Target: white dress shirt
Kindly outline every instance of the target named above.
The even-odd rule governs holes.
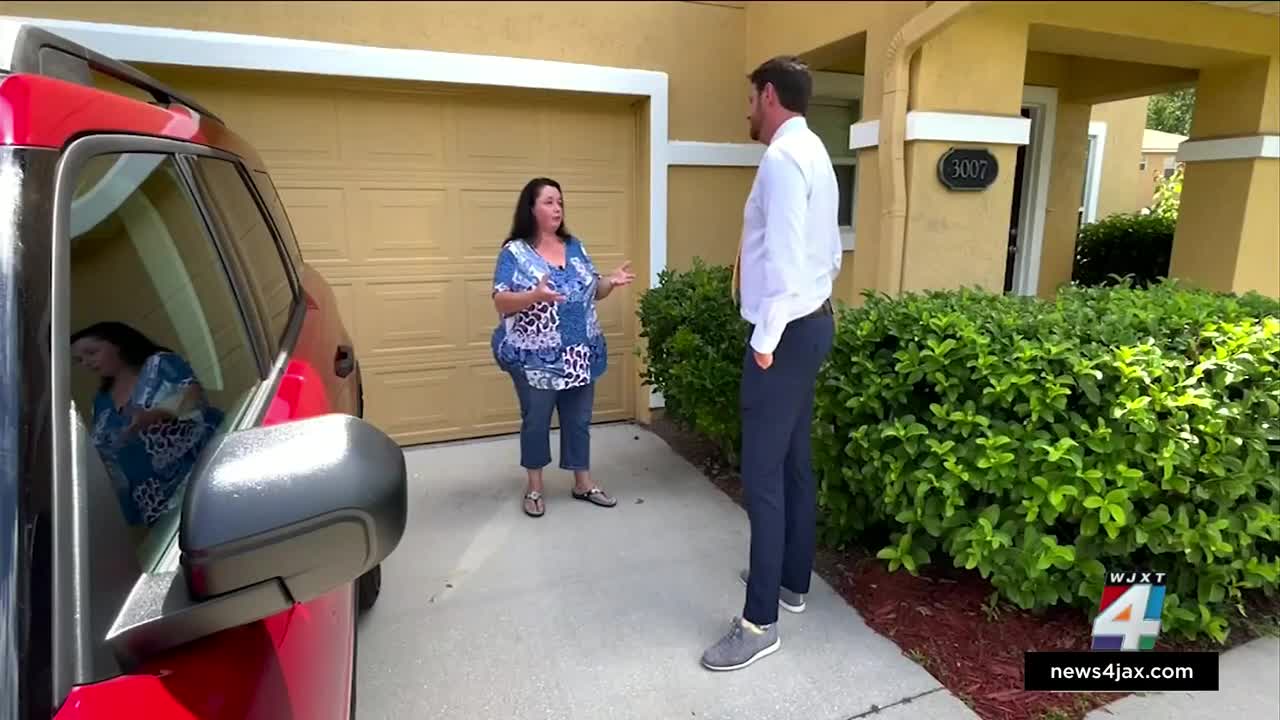
[[[788,323],[816,311],[832,294],[833,284],[841,266],[843,248],[838,226],[839,191],[832,161],[820,138],[810,130],[803,117],[794,117],[780,126],[760,162],[745,208],[740,265],[741,316],[755,327],[749,343],[757,353],[773,354]]]

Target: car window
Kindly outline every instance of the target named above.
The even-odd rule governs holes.
[[[266,324],[273,352],[279,349],[292,313],[295,296],[287,265],[268,223],[236,164],[215,158],[201,157],[195,159],[197,170],[206,186],[211,206],[228,230],[245,267],[255,300]]]
[[[77,179],[70,215],[72,399],[104,464],[144,569],[152,567],[175,535],[188,476],[212,438],[236,425],[262,378],[243,314],[222,259],[174,158],[165,154],[127,153],[93,157]]]
[[[254,184],[258,187],[259,194],[265,202],[285,245],[288,254],[296,267],[300,267],[303,261],[302,254],[289,218],[275,186],[267,173],[256,169],[252,174]]]

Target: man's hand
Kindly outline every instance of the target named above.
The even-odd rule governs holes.
[[[771,366],[773,362],[773,353],[761,353],[753,350],[754,358],[759,368],[763,370],[768,370]]]

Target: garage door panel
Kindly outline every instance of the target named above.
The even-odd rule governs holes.
[[[336,263],[345,263],[351,260],[350,235],[347,230],[344,188],[335,186],[321,187],[298,187],[283,179],[276,182],[277,191],[287,211],[302,253],[308,262],[319,268]]]
[[[630,349],[610,347],[609,356],[609,369],[596,384],[594,403],[593,420],[598,422],[633,417],[630,407],[633,403],[631,399],[634,393],[629,390],[634,372],[634,362]]]
[[[518,401],[510,375],[496,367],[492,360],[476,362],[469,366],[470,384],[474,389],[471,395],[471,403],[474,409],[474,426],[478,434],[498,434],[518,431],[520,427],[520,418]]]
[[[310,91],[284,93],[250,86],[208,100],[237,132],[250,139],[265,162],[272,168],[331,166],[341,161],[337,101],[333,96]],[[282,118],[307,118],[307,122],[281,122]]]
[[[458,236],[451,223],[455,213],[451,212],[449,193],[444,187],[395,187],[365,186],[353,191],[353,210],[350,214],[352,225],[349,234],[363,251],[356,259],[368,262],[438,261],[443,262],[457,255]]]
[[[572,189],[565,187],[565,222],[573,234],[581,239],[594,260],[609,255],[622,256],[626,251],[630,234],[628,227],[631,215],[626,195],[620,192],[604,192],[582,189]],[[602,273],[607,268],[601,267]]]
[[[629,342],[628,323],[628,316],[631,308],[631,304],[623,289],[618,289],[613,292],[607,300],[597,304],[597,318],[602,331],[610,342]]]
[[[493,302],[493,284],[491,276],[480,279],[470,279],[466,280],[467,342],[470,347],[490,352],[492,333],[498,322],[498,315]]]
[[[458,436],[472,423],[466,396],[466,367],[457,365],[401,368],[362,367],[368,419],[401,444],[426,443]]]
[[[369,93],[351,93],[341,102],[339,115],[341,128],[342,158],[345,163],[367,168],[442,169],[446,167],[447,113],[443,98],[417,94]]]
[[[457,132],[457,163],[464,167],[482,167],[496,171],[516,171],[533,172],[548,165],[545,116],[541,113],[515,108],[507,101],[480,101],[454,107]]]
[[[608,174],[625,175],[630,171],[631,150],[635,143],[634,127],[626,116],[620,116],[617,112],[602,108],[596,111],[554,110],[549,113],[548,121],[551,127],[549,145],[551,165],[567,167],[587,167],[594,171],[603,171]]]
[[[513,191],[464,188],[460,190],[460,221],[464,256],[466,260],[494,262],[509,231],[520,187]]]
[[[588,96],[481,88],[458,89],[404,82],[290,77],[258,73],[167,69],[172,84],[209,100],[262,154],[287,210],[304,256],[332,285],[340,315],[357,344],[369,419],[405,445],[511,432],[519,428],[519,412],[509,377],[494,365],[489,341],[497,319],[491,297],[492,273],[520,190],[532,177],[551,176],[564,185],[569,228],[584,240],[601,273],[644,254],[636,213],[637,124],[634,108]],[[625,287],[597,307],[601,325],[610,342],[610,369],[597,388],[596,420],[617,420],[635,417],[634,291]]]
[[[359,297],[362,355],[374,356],[402,351],[425,352],[455,348],[465,343],[465,316],[455,311],[463,304],[463,281],[459,279],[430,281],[394,282],[376,281],[360,285]]]

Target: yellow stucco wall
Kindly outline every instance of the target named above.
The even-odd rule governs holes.
[[[1275,200],[1280,196],[1280,159],[1254,159],[1187,162],[1170,272],[1198,286],[1231,291],[1256,290],[1274,297],[1280,296],[1280,217]],[[1191,132],[1191,140],[1280,133],[1280,52],[1269,58],[1246,63],[1204,69],[1201,74]]]
[[[692,267],[693,259],[699,257],[709,264],[730,265],[734,262],[742,227],[744,205],[755,174],[755,168],[721,167],[674,167],[669,171],[668,267],[675,270],[686,270]]]
[[[993,185],[980,192],[955,192],[943,186],[936,176],[938,159],[951,147],[967,147],[963,142],[911,142],[906,151],[908,198],[907,236],[901,272],[903,291],[978,286],[999,292],[1003,288],[1017,151],[1014,145],[981,144],[994,155],[1001,169]],[[1024,88],[1023,64],[1026,54],[1026,29],[1021,23],[982,11],[957,21],[925,44],[912,68],[911,109],[1019,116]],[[983,54],[972,53],[973,47],[984,47]],[[974,87],[985,88],[983,93],[972,92]],[[881,267],[887,266],[882,254]]]
[[[671,139],[728,142],[749,142],[744,116],[746,90],[743,76],[746,10],[729,5],[682,2],[291,2],[0,2],[0,14],[105,22],[273,36],[379,46],[544,59],[662,71],[670,75],[670,135]]]
[[[1143,206],[1137,204],[1141,177],[1139,165],[1143,132],[1145,128],[1148,97],[1139,98],[1095,105],[1092,110],[1091,121],[1108,123],[1102,169],[1100,180],[1097,218],[1102,219],[1112,214],[1135,212]]]

